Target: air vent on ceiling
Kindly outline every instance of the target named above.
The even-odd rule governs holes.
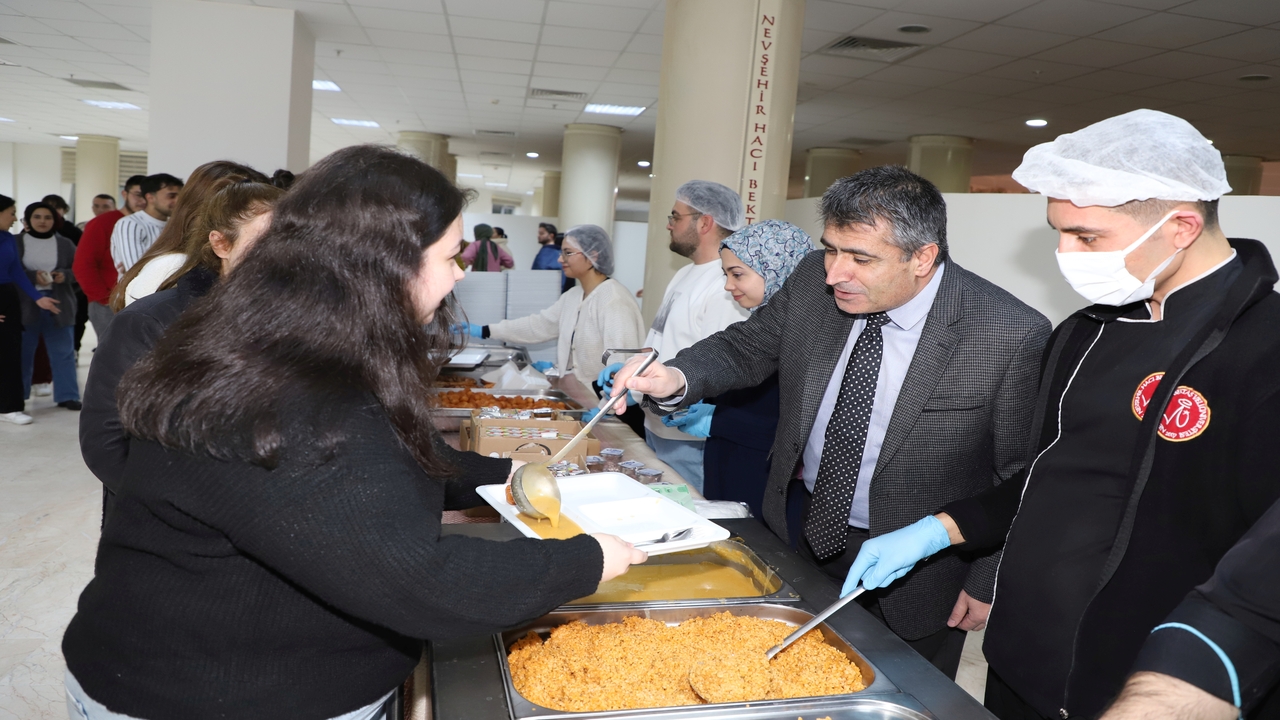
[[[486,157],[493,158],[501,158],[508,159],[512,157],[512,153],[507,153],[491,151],[481,151],[478,156],[485,159]]]
[[[512,131],[483,130],[478,129],[474,131],[475,136],[490,137],[516,137],[516,132]]]
[[[110,90],[114,90],[131,91],[131,89],[117,83],[112,82],[67,78],[66,81],[79,86],[87,88]]]
[[[569,100],[585,102],[589,96],[585,93],[570,91],[536,88],[531,88],[528,95],[531,98],[535,98],[559,100]]]
[[[818,51],[821,54],[891,63],[906,57],[920,50],[923,46],[909,43],[852,36],[846,36],[831,43]]]

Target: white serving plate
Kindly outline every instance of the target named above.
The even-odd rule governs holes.
[[[562,497],[562,515],[577,523],[585,533],[610,533],[636,543],[657,539],[665,533],[692,527],[693,531],[686,539],[642,547],[651,556],[704,547],[731,535],[728,530],[704,518],[621,473],[607,472],[557,479]],[[517,509],[505,501],[505,485],[487,485],[478,487],[479,495],[528,538],[538,538],[537,533],[519,518]]]
[[[445,367],[452,368],[464,368],[469,369],[474,368],[480,365],[488,358],[490,354],[488,350],[478,349],[464,349],[451,356]]]

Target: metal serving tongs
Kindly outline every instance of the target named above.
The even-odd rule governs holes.
[[[867,589],[860,584],[855,590],[832,604],[788,636],[779,644],[766,651],[766,658],[772,660],[775,656],[825,620],[864,592]]]
[[[600,411],[565,446],[545,463],[529,463],[516,470],[511,483],[512,498],[520,512],[536,518],[546,518],[546,514],[535,507],[530,498],[541,497],[552,498],[557,506],[561,503],[560,490],[548,466],[562,461],[608,412],[610,407],[628,390],[614,386],[614,392],[606,396],[596,408]],[[652,348],[634,349],[611,349],[604,352],[601,360],[606,364],[610,354],[623,353],[648,353],[646,357],[633,375],[641,375],[656,359],[659,353]]]

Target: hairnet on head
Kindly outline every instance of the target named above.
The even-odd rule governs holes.
[[[715,182],[700,180],[692,180],[679,187],[675,194],[676,201],[684,203],[696,211],[712,217],[716,224],[732,233],[744,227],[744,206],[738,193],[726,186]]]
[[[1104,120],[1030,149],[1021,164],[1013,173],[1013,179],[1030,190],[1054,198],[1069,200],[1077,206],[1117,206],[1128,202],[1154,199],[1189,202],[1215,200],[1230,190],[1220,152],[1189,123],[1182,119],[1162,112],[1140,109]]]
[[[721,243],[721,249],[728,249],[765,280],[765,292],[762,307],[781,288],[789,275],[814,248],[810,236],[797,226],[778,220],[767,220],[762,222],[749,225],[727,237]]]
[[[573,246],[582,252],[596,270],[607,276],[613,275],[614,269],[614,259],[612,243],[609,236],[604,229],[595,225],[585,224],[572,227],[564,232],[564,244]]]

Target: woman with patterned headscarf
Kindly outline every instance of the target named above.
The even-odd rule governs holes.
[[[709,402],[702,401],[663,419],[664,424],[694,436],[707,438],[704,454],[704,495],[709,499],[748,503],[754,515],[762,518],[762,502],[769,469],[768,455],[773,443],[778,421],[779,405],[778,379],[776,373],[758,386],[729,391]],[[778,220],[768,220],[742,228],[722,241],[720,253],[726,279],[725,288],[742,307],[754,312],[768,303],[805,256],[814,249],[810,237],[797,226]]]

